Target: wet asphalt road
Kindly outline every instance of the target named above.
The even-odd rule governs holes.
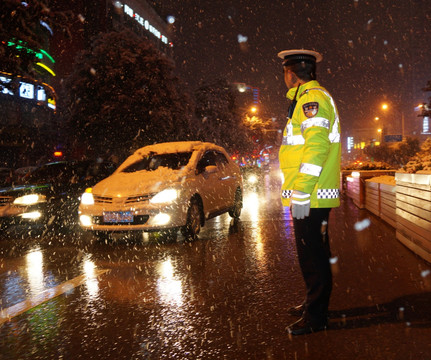
[[[330,309],[330,327],[327,331],[299,337],[290,337],[284,328],[295,319],[285,313],[286,308],[303,300],[304,288],[297,261],[289,212],[282,208],[278,196],[278,185],[266,180],[266,186],[258,192],[246,191],[241,221],[235,226],[227,215],[208,221],[197,241],[187,243],[180,235],[176,243],[160,243],[154,238],[131,242],[119,240],[109,244],[99,243],[89,234],[76,230],[68,235],[50,232],[39,238],[31,236],[0,237],[0,359],[359,359],[431,359],[431,266],[416,256],[396,240],[394,229],[366,211],[357,209],[349,199],[343,199],[341,208],[332,211],[329,224],[333,257],[334,287]],[[356,231],[353,224],[367,218],[371,219],[371,225],[363,231]]]

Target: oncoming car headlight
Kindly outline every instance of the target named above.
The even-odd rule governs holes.
[[[179,194],[177,189],[166,189],[158,193],[149,200],[151,204],[167,203],[171,202],[177,199]]]
[[[46,197],[44,195],[34,194],[28,194],[30,195],[26,195],[16,198],[13,203],[15,205],[27,206],[32,205],[46,201]]]
[[[251,184],[256,184],[258,181],[258,179],[256,175],[251,175],[247,178],[247,182]]]
[[[92,189],[90,188],[88,188],[84,191],[86,192],[82,194],[81,199],[81,204],[86,205],[94,205],[94,198],[92,193]]]

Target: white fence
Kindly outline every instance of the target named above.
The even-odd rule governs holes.
[[[418,174],[394,173],[395,183],[393,184],[379,180],[378,176],[388,175],[366,172],[358,172],[346,177],[346,182],[347,196],[351,197],[355,204],[360,208],[365,208],[388,223],[396,229],[396,238],[415,253],[427,261],[431,263],[431,174]]]

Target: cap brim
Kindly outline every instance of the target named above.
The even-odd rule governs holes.
[[[309,50],[299,49],[295,49],[293,50],[285,50],[278,53],[278,57],[282,59],[285,59],[286,56],[297,55],[310,55],[316,58],[316,63],[322,61],[323,57],[321,54],[315,51]]]

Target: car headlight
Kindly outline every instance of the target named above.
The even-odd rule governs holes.
[[[248,183],[253,184],[257,183],[258,181],[258,179],[256,175],[250,175],[247,179]]]
[[[94,198],[92,193],[92,189],[90,188],[88,188],[84,191],[86,192],[82,194],[81,199],[81,204],[84,205],[94,205]]]
[[[28,194],[30,195],[26,195],[16,198],[13,203],[15,205],[27,206],[32,205],[46,201],[46,197],[44,195],[34,194]]]
[[[173,201],[177,199],[179,194],[178,190],[174,189],[166,189],[158,193],[150,199],[150,203],[156,204],[163,203],[168,203]]]

